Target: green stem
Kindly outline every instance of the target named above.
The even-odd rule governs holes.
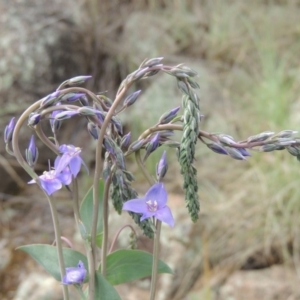
[[[104,195],[103,204],[103,237],[102,242],[101,261],[101,273],[105,278],[106,274],[106,260],[108,244],[108,218],[109,214],[108,210],[109,208],[108,204],[109,194],[109,190],[111,182],[112,176],[109,176],[105,183]]]
[[[64,264],[63,253],[61,237],[59,222],[57,212],[55,205],[55,201],[54,201],[45,193],[47,197],[50,206],[51,212],[54,228],[56,244],[58,257],[60,270],[61,276],[61,282],[63,279],[63,277],[65,273],[65,268]],[[63,287],[63,292],[64,300],[68,300],[69,298],[68,286],[66,285],[62,285]]]
[[[86,300],[86,296],[83,291],[82,288],[82,286],[77,284],[74,285],[74,286],[81,298],[79,299],[84,300]]]
[[[150,300],[154,300],[155,298],[156,289],[157,285],[158,269],[159,251],[160,241],[161,225],[161,221],[157,220],[156,221],[156,230],[154,234],[154,238],[153,255],[152,273],[152,277],[150,291]]]
[[[161,226],[161,221],[157,220],[156,221],[156,230],[154,233],[153,257],[152,270],[152,275],[150,291],[150,300],[154,300],[157,286],[158,269],[159,251],[160,240]],[[154,180],[149,173],[146,168],[145,168],[140,156],[140,151],[136,151],[135,155],[136,159],[136,160],[144,175],[150,184],[151,185],[152,185],[156,182]]]
[[[79,229],[80,215],[79,203],[78,186],[78,182],[77,178],[73,178],[72,185],[73,187],[72,192],[73,206],[74,212],[74,216],[76,223],[76,224]]]

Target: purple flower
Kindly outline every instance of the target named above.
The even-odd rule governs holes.
[[[27,148],[25,153],[26,155],[26,159],[30,167],[32,167],[36,164],[38,157],[38,149],[35,144],[35,140],[34,135],[32,135],[30,140],[28,148]]]
[[[67,166],[69,166],[71,174],[75,177],[76,177],[80,170],[82,164],[84,165],[87,170],[88,171],[87,167],[80,156],[81,150],[79,147],[76,147],[72,145],[64,145],[66,144],[59,146],[59,149],[62,154],[61,158],[59,160],[55,169],[58,174],[62,172]]]
[[[11,142],[13,134],[13,133],[15,126],[15,117],[13,117],[10,121],[8,125],[5,127],[4,134],[4,140],[6,144],[10,142]]]
[[[138,199],[133,199],[128,201],[123,204],[123,210],[129,211],[142,214],[140,221],[142,221],[148,218],[153,217],[167,224],[172,227],[174,226],[174,220],[171,212],[168,206],[166,206],[167,198],[168,196],[163,184],[161,183],[156,183],[148,190],[144,198]]]
[[[54,169],[50,171],[46,171],[40,176],[39,177],[42,188],[45,190],[48,195],[50,195],[58,190],[60,190],[62,186],[62,182],[61,181],[58,177]],[[30,184],[36,183],[36,180],[32,180],[27,183]]]
[[[168,169],[168,166],[166,158],[166,151],[164,151],[162,156],[157,166],[156,172],[157,180],[160,181],[161,181],[161,180],[165,175]]]
[[[80,260],[77,266],[78,267],[70,267],[66,268],[66,275],[63,277],[62,284],[66,285],[71,284],[81,284],[83,283],[86,276],[87,270],[86,270],[83,262],[81,261]]]

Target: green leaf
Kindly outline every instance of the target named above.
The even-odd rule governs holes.
[[[94,299],[109,300],[121,300],[121,299],[114,287],[102,276],[100,272],[96,272],[95,291],[95,295]]]
[[[92,186],[87,193],[84,198],[81,204],[80,210],[80,214],[81,220],[83,223],[88,234],[92,233],[91,232],[92,224],[92,217],[94,209],[93,202],[93,186]],[[98,218],[97,229],[97,233],[101,233],[103,230],[102,217],[103,205],[104,185],[104,181],[100,179],[99,184],[99,197],[98,202],[99,200]]]
[[[42,244],[32,244],[34,245],[29,245],[18,247],[17,249],[21,250],[27,253],[35,260],[49,273],[57,280],[61,282],[61,278],[58,260],[57,249],[55,246],[48,245]],[[64,259],[65,267],[76,267],[81,259],[82,263],[83,262],[88,274],[88,265],[87,258],[81,253],[72,249],[68,248],[63,248],[63,255]]]
[[[107,268],[106,279],[113,285],[117,285],[123,283],[128,282],[146,277],[151,275],[152,271],[152,265],[153,257],[150,253],[138,250],[119,250],[112,253],[107,256]],[[158,267],[158,273],[167,273],[171,274],[173,273],[169,266],[160,260]]]

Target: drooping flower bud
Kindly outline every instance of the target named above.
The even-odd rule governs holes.
[[[32,113],[31,113],[28,119],[28,126],[33,126],[39,123],[40,119],[41,119],[41,115],[38,113],[34,113],[36,112]]]
[[[60,91],[56,91],[43,98],[43,99],[40,105],[40,108],[45,108],[55,105],[57,101],[59,101],[58,99],[60,95]]]
[[[159,124],[164,124],[168,123],[174,119],[175,116],[176,118],[177,112],[180,110],[180,106],[177,107],[165,113],[161,116],[159,120]]]
[[[93,77],[90,75],[84,75],[82,76],[77,76],[72,78],[67,81],[67,84],[70,85],[75,85],[80,84],[85,82],[89,79]]]
[[[25,152],[26,160],[29,166],[33,168],[35,165],[37,161],[38,157],[38,148],[36,147],[34,135],[32,135],[30,139],[30,141],[28,147]]]
[[[74,102],[78,100],[82,97],[86,95],[83,93],[67,93],[69,94],[65,94],[61,99],[60,97],[60,101],[65,101],[70,103]]]
[[[87,126],[89,132],[94,139],[97,140],[99,136],[98,135],[98,131],[97,127],[94,123],[90,122],[89,122]]]
[[[50,124],[52,132],[54,133],[58,131],[61,125],[61,121],[60,121],[54,118],[60,113],[64,111],[60,110],[56,110],[58,111],[53,111],[51,114],[50,120]]]
[[[77,111],[63,111],[58,113],[57,113],[55,117],[55,120],[60,121],[67,119],[69,119],[74,116],[78,115],[80,113]]]
[[[84,93],[83,96],[79,98],[79,100],[82,106],[89,106],[89,102],[87,97]]]
[[[164,151],[160,160],[157,166],[156,171],[156,176],[159,183],[165,175],[168,169],[168,164],[166,158],[166,151]]]
[[[131,94],[124,100],[123,105],[124,106],[128,107],[135,103],[135,102],[137,99],[141,91],[142,90],[139,90]]]
[[[129,145],[131,137],[131,132],[130,132],[124,136],[123,137],[121,141],[121,148],[123,149],[127,149]]]
[[[154,151],[158,148],[160,140],[160,134],[158,133],[156,133],[151,139],[146,146],[146,152],[144,158],[144,162],[148,156]]]
[[[5,144],[10,143],[12,139],[13,133],[15,126],[15,117],[13,117],[5,128],[4,133],[4,140]]]

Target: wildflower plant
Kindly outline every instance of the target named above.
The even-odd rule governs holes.
[[[43,192],[50,206],[55,234],[55,246],[45,245],[28,245],[20,247],[37,261],[55,278],[62,284],[63,296],[65,300],[69,299],[69,286],[73,285],[79,292],[82,298],[91,300],[96,299],[106,300],[122,299],[112,286],[152,275],[149,300],[155,300],[158,273],[172,273],[171,269],[163,262],[159,260],[159,247],[162,221],[172,228],[176,223],[167,204],[168,194],[163,182],[168,169],[167,154],[165,150],[157,163],[156,174],[150,174],[145,166],[145,162],[153,152],[162,147],[176,151],[183,179],[183,188],[185,192],[185,204],[193,222],[198,220],[200,207],[198,195],[197,171],[194,165],[196,146],[200,142],[217,154],[226,155],[237,160],[246,160],[250,155],[249,150],[257,150],[261,152],[269,152],[285,150],[300,161],[300,138],[295,137],[296,131],[284,130],[278,133],[267,131],[249,137],[242,141],[237,141],[229,135],[222,133],[209,133],[201,129],[201,114],[198,96],[196,92],[199,86],[195,79],[197,73],[184,65],[170,66],[163,64],[163,58],[159,57],[144,61],[137,70],[127,76],[120,86],[113,101],[103,94],[98,94],[77,85],[85,83],[91,76],[78,76],[65,81],[53,92],[29,106],[18,119],[12,118],[4,132],[4,139],[8,153],[12,154],[31,177],[29,184],[37,184]],[[130,88],[140,80],[155,76],[158,72],[173,76],[182,95],[182,106],[174,108],[157,117],[158,122],[140,134],[138,140],[132,140],[131,132],[124,132],[119,116],[138,101],[141,91],[129,93]],[[91,138],[97,141],[95,156],[95,167],[92,186],[83,199],[79,199],[78,182],[77,176],[82,168],[88,169],[80,154],[86,150],[70,144],[61,144],[57,136],[63,122],[67,122],[75,116],[85,118]],[[116,240],[123,228],[128,226],[132,229],[131,240],[132,250],[122,249],[112,252],[115,242],[108,248],[108,229],[109,203],[113,205],[118,214],[127,211],[146,236],[153,240],[153,255],[134,248],[135,232],[131,225],[126,225],[119,230],[114,239]],[[73,201],[74,218],[86,249],[84,254],[70,248],[63,248],[58,217],[54,199],[55,193],[66,185]],[[149,185],[149,188],[141,198],[133,187],[134,175],[127,170],[126,161],[129,156],[133,156]],[[35,172],[39,151],[34,141],[38,138],[58,156],[41,175]],[[33,132],[24,156],[19,147],[19,139],[21,128],[27,124]],[[51,136],[47,137],[40,124],[47,121],[52,132]],[[174,131],[182,131],[181,141],[174,140]],[[96,255],[101,248],[101,256]],[[143,261],[143,268],[138,264]]]

